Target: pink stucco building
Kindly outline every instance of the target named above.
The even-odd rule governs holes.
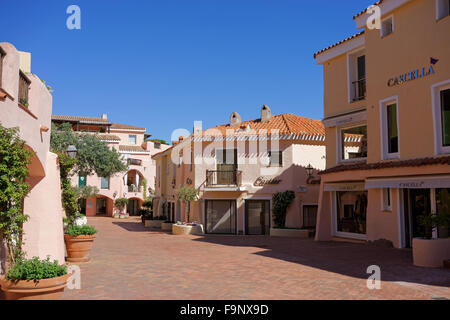
[[[137,214],[146,195],[150,194],[154,188],[156,171],[154,161],[151,156],[170,147],[155,140],[148,140],[150,135],[146,133],[146,128],[138,127],[131,125],[110,122],[105,113],[100,117],[92,117],[53,115],[52,120],[55,124],[70,123],[75,132],[96,134],[99,139],[107,143],[109,147],[117,150],[128,164],[128,170],[108,178],[100,177],[95,174],[87,176],[82,176],[75,174],[72,178],[72,185],[80,187],[86,185],[95,186],[100,190],[98,195],[81,201],[82,212],[88,216],[101,215],[113,216],[119,213],[113,202],[118,198],[126,198],[130,200],[126,210],[131,215]]]
[[[36,75],[31,73],[31,54],[26,52],[20,52],[10,43],[0,43],[0,124],[6,128],[19,127],[21,139],[26,140],[26,145],[33,153],[32,161],[29,167],[29,175],[28,182],[31,187],[31,191],[24,201],[23,211],[29,216],[29,220],[24,224],[24,249],[28,257],[38,256],[42,258],[50,257],[64,263],[63,217],[58,162],[56,154],[50,152],[50,135],[52,104],[52,96],[44,83]],[[5,252],[0,249],[0,273],[4,272]]]

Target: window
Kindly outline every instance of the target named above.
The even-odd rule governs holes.
[[[381,37],[384,37],[392,33],[394,25],[393,26],[394,21],[393,20],[393,16],[391,16],[382,21],[381,26]]]
[[[133,144],[132,145],[136,144],[136,135],[129,135],[129,144]]]
[[[161,143],[160,142],[154,141],[154,148],[156,149],[160,149],[161,147]]]
[[[398,118],[398,114],[397,97],[395,97],[394,100],[390,99],[390,101],[385,100],[380,102],[381,112],[382,148],[383,159],[390,159],[395,158],[399,156],[399,137]]]
[[[282,160],[282,151],[270,151],[268,152],[269,160],[269,166],[276,167],[282,167],[283,164]]]
[[[101,182],[101,189],[109,189],[109,182],[110,182],[108,177],[102,177],[100,178]]]
[[[366,217],[368,198],[368,191],[338,191],[336,194],[336,232],[364,235],[366,234]]]
[[[28,97],[29,87],[31,83],[31,82],[22,71],[20,71],[19,76],[19,102],[22,106],[27,107],[29,106],[29,100],[28,102],[29,96]]]
[[[79,174],[78,185],[79,187],[83,187],[86,186],[87,178],[86,176],[80,175]]]
[[[448,89],[440,91],[441,123],[442,145],[442,146],[446,147],[450,147],[450,89]]]
[[[386,188],[382,189],[382,210],[385,211],[392,211],[391,196],[391,189],[389,188]]]
[[[316,226],[316,222],[318,207],[317,205],[304,205],[303,208],[303,227],[306,228],[315,228]]]
[[[340,141],[341,147],[341,160],[352,160],[365,159],[367,156],[367,125],[343,129],[341,131],[341,137]]]
[[[436,11],[437,9],[436,15],[436,19],[438,20],[445,17],[450,15],[450,0],[436,0]]]

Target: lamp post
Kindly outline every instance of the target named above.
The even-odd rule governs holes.
[[[73,145],[69,145],[67,149],[66,148],[66,152],[72,159],[76,158],[78,150],[77,152],[77,150],[75,146]]]
[[[314,168],[310,165],[312,164],[309,164],[306,168],[306,172],[308,176],[308,177],[312,176]]]

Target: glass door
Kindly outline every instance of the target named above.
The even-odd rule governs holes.
[[[236,234],[236,222],[237,224],[236,215],[236,200],[206,200],[205,204],[206,208],[205,222],[206,226],[206,233],[213,234]]]
[[[237,149],[225,149],[223,150],[217,150],[216,160],[217,180],[217,185],[236,185],[237,157]]]
[[[246,214],[245,218],[246,222],[246,227],[245,225],[247,235],[260,235],[269,234],[270,224],[270,200],[245,200],[245,210]]]

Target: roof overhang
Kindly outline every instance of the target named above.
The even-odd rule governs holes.
[[[368,120],[367,119],[366,110],[365,108],[363,109],[357,110],[350,112],[333,116],[328,117],[323,119],[322,121],[326,129],[327,128],[342,125],[360,122]]]
[[[413,0],[386,0],[382,1],[377,5],[380,9],[381,13],[381,17],[382,17],[388,14],[399,7]],[[368,18],[375,13],[368,14],[366,9],[361,13],[353,17],[356,23],[356,27],[359,29],[363,28],[366,26]]]
[[[328,61],[337,57],[345,54],[356,49],[365,45],[365,34],[361,34],[353,38],[324,51],[320,53],[316,54],[316,64],[323,64]]]

